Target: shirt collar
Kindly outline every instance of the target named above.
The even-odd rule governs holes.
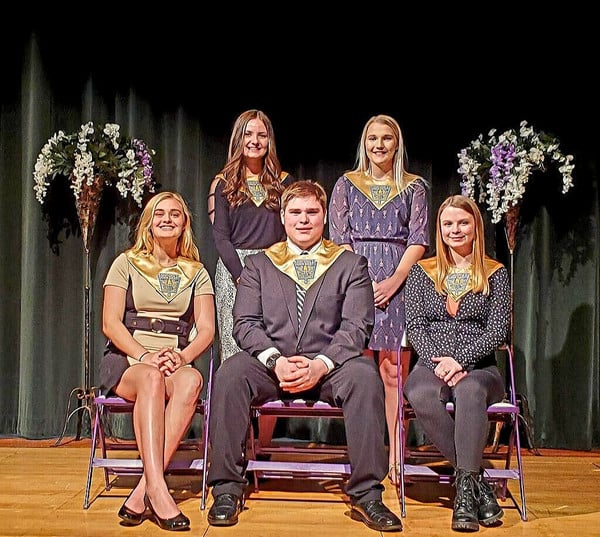
[[[304,250],[295,244],[288,238],[287,241],[287,245],[290,251],[297,255],[300,255]],[[308,251],[309,254],[315,253],[320,247],[322,243],[322,239],[318,242],[310,249]]]

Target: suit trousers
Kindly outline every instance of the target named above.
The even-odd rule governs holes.
[[[363,357],[349,359],[325,376],[317,386],[309,391],[292,394],[281,391],[275,374],[267,368],[256,358],[243,351],[231,357],[220,365],[215,374],[211,397],[210,428],[211,457],[207,484],[212,487],[213,497],[227,492],[242,497],[248,484],[244,475],[245,463],[244,456],[251,405],[281,399],[293,399],[320,400],[342,408],[351,472],[345,491],[353,503],[381,499],[383,487],[381,483],[387,473],[387,455],[385,441],[384,389],[379,373],[373,360]]]

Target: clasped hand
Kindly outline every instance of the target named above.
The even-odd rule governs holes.
[[[445,356],[443,357],[433,357],[432,361],[437,364],[434,370],[434,374],[445,382],[448,386],[453,387],[468,374],[457,361],[451,357]]]
[[[314,387],[327,372],[327,367],[323,361],[319,359],[312,360],[304,356],[298,355],[287,357],[281,357],[277,362],[275,371],[280,383],[281,390],[291,393],[296,393],[306,391]]]
[[[186,365],[180,353],[176,350],[170,347],[162,347],[159,351],[153,352],[146,357],[143,363],[145,363],[153,365],[159,369],[163,375],[167,377],[172,375],[176,370]]]

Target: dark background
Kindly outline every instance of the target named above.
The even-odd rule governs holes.
[[[212,272],[216,258],[206,211],[207,185],[225,161],[230,130],[239,113],[252,107],[264,110],[273,121],[279,157],[285,170],[301,178],[319,179],[329,191],[338,176],[352,166],[363,125],[371,115],[386,113],[398,119],[404,133],[409,169],[431,181],[431,221],[445,196],[460,191],[457,153],[482,132],[517,128],[522,120],[559,138],[562,151],[575,155],[574,188],[562,195],[560,176],[554,168],[532,176],[522,206],[515,261],[516,388],[529,400],[538,447],[587,449],[600,446],[600,404],[598,214],[598,61],[595,16],[570,6],[493,5],[484,12],[480,4],[328,6],[333,18],[305,4],[249,5],[249,15],[232,5],[186,8],[173,4],[153,13],[147,4],[136,4],[130,14],[122,4],[24,6],[0,22],[0,107],[0,244],[5,262],[0,263],[0,433],[35,438],[55,436],[61,431],[67,393],[81,380],[82,284],[81,241],[72,236],[63,237],[58,256],[49,247],[39,205],[33,197],[31,172],[41,146],[58,128],[73,132],[83,121],[118,121],[126,133],[140,137],[157,150],[154,162],[160,184],[184,193],[192,209],[202,258]],[[102,281],[112,258],[128,244],[125,231],[101,211],[92,246],[92,372],[96,372],[105,340],[100,329]],[[489,227],[488,252],[509,264],[502,224]],[[103,200],[112,209],[116,201],[105,192]]]
[[[544,11],[528,14],[521,9],[518,20],[505,13],[460,24],[435,24],[428,28],[393,31],[393,19],[378,33],[367,19],[365,31],[346,29],[305,13],[291,12],[284,26],[253,25],[251,19],[221,24],[167,13],[161,21],[132,23],[89,16],[84,24],[61,27],[38,14],[30,23],[6,24],[0,39],[4,51],[2,92],[3,100],[19,97],[22,49],[33,31],[38,37],[43,60],[56,93],[69,101],[89,77],[108,94],[134,87],[140,95],[164,110],[181,108],[202,121],[207,134],[227,140],[235,117],[246,108],[263,108],[274,122],[281,162],[292,171],[302,162],[322,160],[352,164],[363,123],[373,114],[388,113],[400,121],[410,162],[431,162],[435,173],[445,180],[457,170],[456,152],[480,133],[517,127],[521,119],[558,136],[563,146],[579,152],[594,151],[598,144],[598,58],[593,34],[585,28],[592,23],[585,12],[556,12],[550,20]]]

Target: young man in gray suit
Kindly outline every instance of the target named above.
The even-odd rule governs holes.
[[[210,439],[212,446],[208,482],[214,498],[207,521],[214,526],[230,526],[237,523],[247,482],[244,476],[244,449],[249,422],[251,405],[284,398],[322,400],[343,408],[346,437],[352,471],[345,490],[351,501],[351,517],[378,531],[402,531],[401,520],[382,503],[383,480],[387,472],[387,455],[384,440],[385,431],[384,392],[381,379],[374,361],[362,355],[373,326],[374,318],[372,286],[365,257],[350,252],[323,238],[327,204],[327,195],[320,185],[311,181],[298,181],[287,187],[282,195],[281,215],[288,238],[262,252],[246,257],[235,300],[233,334],[242,351],[221,364],[215,374],[211,398]]]

